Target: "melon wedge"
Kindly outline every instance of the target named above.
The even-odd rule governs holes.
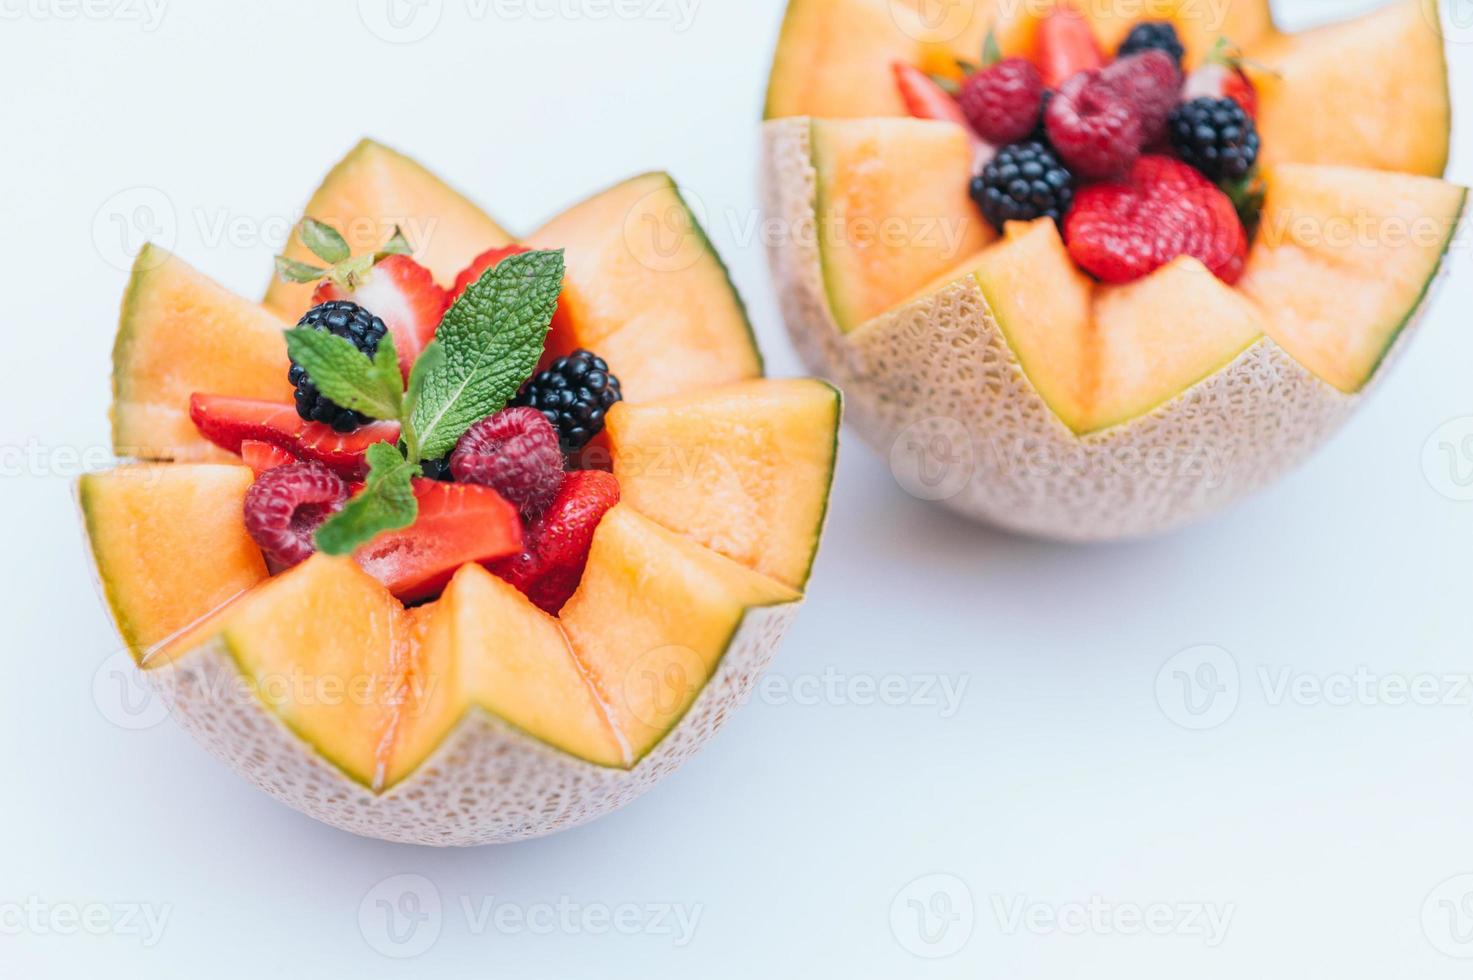
[[[1261,67],[1251,72],[1259,91],[1263,165],[1285,162],[1349,166],[1441,177],[1448,161],[1451,114],[1446,60],[1437,6],[1433,0],[1398,0],[1370,16],[1300,34],[1277,36],[1249,49],[1250,59]]]
[[[839,393],[825,382],[805,380],[758,380],[639,405],[619,404],[608,415],[608,434],[622,499],[637,512],[729,558],[798,590],[806,585],[822,531],[835,462],[840,411]]]
[[[766,631],[772,615],[799,599],[798,593],[665,529],[620,503],[605,516],[596,533],[583,580],[560,617],[563,628],[636,759],[644,757],[678,724],[714,675],[728,649]]]
[[[111,410],[114,452],[120,456],[144,459],[211,460],[227,458],[199,435],[189,417],[189,398],[196,391],[289,402],[292,388],[287,383],[288,362],[283,334],[286,324],[261,306],[236,296],[163,249],[147,244],[137,256],[124,301],[113,353],[113,406]]]
[[[334,226],[344,235],[354,254],[372,252],[387,242],[398,225],[414,247],[413,257],[431,271],[440,285],[451,286],[457,274],[482,252],[511,242],[511,236],[469,200],[412,159],[367,138],[359,143],[331,170],[305,207],[304,214]],[[285,283],[274,277],[264,299],[266,306],[294,323],[309,306],[314,285]],[[295,233],[283,254],[293,259],[320,265]]]
[[[1114,52],[1135,24],[1144,20],[1164,20],[1173,23],[1187,51],[1185,62],[1188,69],[1200,63],[1212,50],[1219,38],[1226,38],[1238,47],[1246,47],[1273,33],[1273,18],[1268,0],[1231,0],[1209,3],[1198,0],[1121,0],[1115,3],[1101,3],[1091,0],[1078,5],[1092,23],[1105,51]]]
[[[1342,168],[1283,164],[1266,171],[1268,190],[1260,233],[1240,287],[1266,311],[1268,333],[1296,359],[1343,392],[1359,392],[1371,378],[1431,286],[1461,222],[1466,205],[1467,189],[1435,179]]]
[[[84,476],[79,483],[79,497],[102,590],[122,637],[136,659],[265,580],[269,572],[258,548],[246,533],[241,519],[244,497],[255,476],[250,469],[241,466],[183,464],[171,466],[139,465]]]
[[[527,239],[530,248],[565,249],[567,274],[559,309],[573,335],[549,338],[549,352],[562,353],[579,346],[597,350],[620,378],[626,399],[636,402],[759,376],[764,368],[746,314],[723,263],[669,174],[652,173],[626,181],[566,211]]]
[[[862,120],[813,120],[810,155],[815,176],[815,225],[829,299],[842,330],[847,331],[907,298],[931,280],[986,245],[995,236],[968,195],[966,179],[937,180],[937,174],[967,175],[972,163],[972,148],[964,130],[952,124],[910,119],[870,119]]]

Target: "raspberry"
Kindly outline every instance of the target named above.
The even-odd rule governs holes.
[[[1077,73],[1050,100],[1045,121],[1047,136],[1063,160],[1078,176],[1088,179],[1102,179],[1112,177],[1128,169],[1138,156],[1144,143],[1141,115],[1129,97],[1101,78],[1101,72],[1097,70]]]
[[[1182,104],[1171,114],[1169,128],[1171,144],[1181,158],[1214,181],[1230,182],[1240,180],[1250,172],[1257,160],[1260,147],[1260,138],[1255,124],[1243,107],[1232,98],[1201,97]]]
[[[1014,57],[1005,59],[970,76],[963,85],[957,97],[960,107],[977,134],[994,145],[1003,146],[1025,138],[1036,128],[1041,117],[1044,88],[1039,70],[1026,59]]]
[[[1184,78],[1179,67],[1168,54],[1158,50],[1146,50],[1141,53],[1124,58],[1101,70],[1101,80],[1111,85],[1131,102],[1141,119],[1142,145],[1149,147],[1160,141],[1166,132],[1167,122],[1179,100]]]
[[[1060,223],[1071,206],[1074,195],[1074,178],[1045,144],[1035,141],[1012,144],[1003,148],[971,182],[971,195],[993,227],[1002,232],[1007,221],[1030,221],[1047,215]]]
[[[1242,274],[1247,252],[1247,237],[1230,198],[1188,165],[1168,157],[1151,155],[1141,157],[1124,180],[1085,187],[1076,196],[1075,206],[1065,222],[1065,239],[1075,263],[1106,283],[1125,283],[1139,279],[1182,255],[1195,258],[1226,283],[1234,284]]]
[[[527,383],[511,404],[536,408],[557,428],[564,450],[571,452],[582,448],[603,429],[606,411],[622,399],[621,386],[618,378],[611,374],[605,361],[588,350],[580,349],[566,357],[558,358],[549,369],[540,373]]]
[[[316,552],[312,534],[331,515],[341,509],[349,497],[348,483],[320,463],[304,462],[274,468],[260,475],[248,490],[244,502],[244,519],[247,532],[272,562],[281,567],[291,567],[301,563]]]
[[[297,325],[325,331],[349,340],[367,357],[372,357],[388,329],[384,321],[356,304],[345,300],[332,300],[315,306],[302,317]],[[295,403],[298,414],[304,421],[325,423],[339,433],[351,433],[371,421],[360,413],[338,406],[320,393],[303,367],[292,361],[288,379],[295,389]]]
[[[550,614],[556,615],[576,591],[585,570],[594,534],[602,517],[620,501],[619,483],[611,474],[591,470],[570,472],[565,476],[552,504],[528,529],[525,537],[526,549],[519,555],[492,563],[489,569],[523,592],[535,604]]]
[[[1173,24],[1165,21],[1146,21],[1135,25],[1117,49],[1116,59],[1123,59],[1141,52],[1153,50],[1162,52],[1171,58],[1179,70],[1185,54],[1185,49]]]
[[[476,423],[462,436],[450,459],[450,471],[456,481],[492,487],[530,519],[540,514],[552,501],[562,480],[564,464],[556,430],[538,410],[521,407],[506,409]]]

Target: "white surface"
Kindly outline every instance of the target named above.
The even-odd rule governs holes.
[[[107,215],[161,198],[178,252],[236,289],[259,291],[278,237],[324,169],[364,132],[405,148],[477,195],[514,229],[529,229],[564,204],[633,171],[667,166],[703,200],[776,373],[795,372],[753,234],[756,126],[780,0],[634,4],[641,11],[695,10],[687,31],[667,19],[477,18],[474,11],[558,8],[445,1],[438,29],[418,44],[388,45],[365,29],[355,4],[168,2],[154,31],[135,18],[79,16],[69,0],[0,4],[0,128],[7,140],[0,189],[9,372],[3,399],[5,668],[0,697],[7,775],[0,797],[0,977],[641,977],[794,977],[1457,978],[1468,974],[1444,898],[1473,925],[1472,878],[1438,885],[1473,870],[1469,595],[1473,505],[1447,497],[1449,461],[1423,449],[1448,419],[1473,436],[1473,277],[1461,242],[1451,286],[1396,376],[1342,437],[1283,485],[1207,525],[1162,541],[1090,550],[1049,546],[975,529],[901,493],[876,455],[849,445],[810,604],[777,662],[778,685],[841,677],[966,684],[960,707],[866,705],[847,695],[788,697],[778,688],[740,714],[703,757],[631,809],[582,830],[528,845],[444,854],[353,839],[290,812],[227,773],[168,723],[125,731],[107,668],[116,642],[92,592],[70,493],[77,458],[104,447],[109,346],[123,282]],[[1170,670],[1158,703],[1157,675],[1176,654],[1204,643],[1227,650],[1241,671],[1236,713],[1206,732],[1179,728]],[[1101,923],[1013,925],[1017,905],[1065,916],[1095,900],[1116,912],[1196,906],[1232,916],[1220,943],[1180,916],[1167,936]],[[1319,684],[1363,668],[1376,676],[1449,685],[1435,707],[1276,695],[1281,672]],[[595,935],[538,911],[557,904],[598,915],[631,903],[700,914],[688,943],[656,923],[640,933]],[[379,899],[399,900],[401,876],[443,910],[399,947],[387,941]],[[911,902],[962,914],[969,894],[975,914],[926,947]],[[1454,91],[1473,86],[1473,10],[1459,0]],[[141,905],[168,918],[157,938],[126,909]],[[93,902],[96,935],[62,933]],[[141,0],[102,0],[103,12],[142,12]],[[1473,441],[1459,444],[1461,472],[1473,476]],[[919,960],[907,950],[957,952],[950,960]],[[1465,138],[1453,176],[1471,179]],[[422,953],[407,967],[375,950]],[[154,197],[113,199],[141,185]],[[564,11],[609,9],[562,0]]]

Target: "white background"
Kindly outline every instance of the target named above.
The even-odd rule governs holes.
[[[133,0],[0,0],[0,275],[7,356],[2,407],[4,675],[0,682],[0,977],[752,977],[1454,978],[1467,976],[1473,906],[1473,873],[1473,694],[1443,677],[1472,672],[1473,503],[1460,501],[1443,441],[1457,446],[1464,480],[1473,474],[1473,281],[1463,240],[1450,286],[1405,361],[1344,435],[1281,485],[1216,520],[1161,541],[1084,549],[1030,542],[971,526],[902,493],[879,457],[850,440],[809,605],[775,664],[776,686],[738,715],[701,758],[629,809],[581,830],[521,846],[444,853],[355,839],[286,810],[216,764],[167,721],[143,729],[118,703],[116,641],[95,597],[71,494],[78,463],[105,448],[109,350],[129,251],[144,227],[231,288],[257,295],[281,235],[324,170],[364,133],[407,150],[470,191],[513,229],[530,229],[571,201],[633,172],[665,166],[699,197],[747,300],[774,374],[800,373],[779,321],[755,234],[756,126],[781,0],[651,1],[636,19],[532,14],[504,19],[467,0],[430,0],[435,29],[419,43],[387,44],[364,25],[386,3],[165,0],[160,22]],[[659,928],[601,935],[537,918],[548,905],[599,915],[631,903],[700,916],[690,937]],[[872,704],[845,682],[896,676],[917,693],[933,679],[965,686],[959,707]],[[1374,694],[1335,705],[1335,682],[1355,674],[1447,685],[1435,706]],[[406,883],[432,917],[400,947],[385,935],[378,899],[398,901]],[[1205,664],[1236,684],[1204,719],[1185,713],[1180,683]],[[1453,91],[1473,85],[1473,7],[1458,0]],[[1283,11],[1296,24],[1347,6],[1329,1]],[[130,918],[132,905],[167,916],[160,936]],[[1130,927],[1158,905],[1165,935]],[[94,902],[94,934],[64,932]],[[1091,902],[1126,920],[1076,920]],[[1452,175],[1468,182],[1466,138]],[[1206,912],[1229,917],[1224,935],[1210,931]],[[384,954],[423,951],[408,967]]]

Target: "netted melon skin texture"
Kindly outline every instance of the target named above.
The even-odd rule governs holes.
[[[634,801],[696,754],[750,696],[802,603],[749,610],[716,672],[676,728],[631,771],[615,770],[588,764],[553,749],[480,710],[465,716],[427,762],[397,786],[377,795],[333,766],[288,728],[245,688],[234,659],[219,642],[208,644],[178,661],[144,672],[179,724],[213,754],[259,788],[297,810],[334,827],[366,837],[399,843],[444,847],[507,843],[545,836],[587,823]]]
[[[1271,340],[1263,339],[1220,370],[1143,417],[1082,438],[1067,428],[1038,394],[1008,344],[975,280],[968,278],[893,310],[844,336],[828,304],[816,235],[816,173],[810,162],[811,120],[799,118],[765,122],[762,200],[767,219],[777,218],[784,233],[769,240],[770,265],[790,336],[808,367],[842,387],[849,420],[864,440],[892,460],[915,447],[935,456],[934,465],[962,466],[960,477],[941,486],[934,499],[964,516],[1022,533],[1066,541],[1107,541],[1161,534],[1203,518],[1266,486],[1299,464],[1335,433],[1373,389],[1411,338],[1433,294],[1431,288],[1368,386],[1350,396],[1323,382]]]

